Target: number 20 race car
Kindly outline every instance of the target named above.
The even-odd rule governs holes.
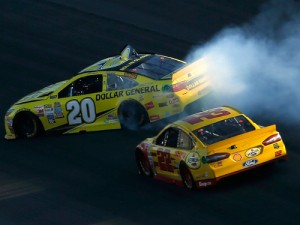
[[[204,73],[205,67],[203,61],[199,60],[189,64],[177,59],[156,54],[138,54],[131,46],[126,46],[120,55],[104,59],[86,68],[70,79],[51,85],[24,97],[10,107],[5,116],[6,139],[14,139],[18,137],[33,137],[41,133],[59,132],[64,134],[112,129],[118,129],[122,127],[133,129],[175,114],[182,112],[187,105],[201,99],[209,93],[210,87],[208,80]]]
[[[280,159],[287,158],[287,154],[285,146],[280,135],[276,130],[276,126],[272,125],[267,127],[262,127],[258,125],[245,115],[233,108],[229,107],[220,107],[191,115],[183,119],[168,125],[155,137],[146,139],[137,146],[135,153],[137,165],[140,174],[157,178],[167,182],[173,182],[179,185],[183,185],[189,189],[200,188],[216,184],[222,178]]]

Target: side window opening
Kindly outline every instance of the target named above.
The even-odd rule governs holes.
[[[188,150],[192,150],[194,146],[193,142],[190,136],[183,131],[179,129],[175,128],[169,128],[157,138],[156,143],[158,145],[167,147],[183,149]]]
[[[119,90],[126,89],[134,87],[138,85],[138,82],[128,77],[120,76],[113,74],[108,74],[107,79],[107,91]]]
[[[194,146],[193,147],[193,142],[191,138],[184,132],[180,130],[179,134],[178,143],[178,148],[189,150],[191,150]]]
[[[82,77],[70,84],[65,88],[61,91],[59,92],[58,97],[61,98],[67,97],[76,96],[87,94],[97,93],[98,92],[102,92],[102,87],[103,79],[102,75],[91,75],[93,76]]]
[[[169,147],[176,148],[177,146],[179,134],[179,130],[175,129],[171,129],[173,128],[169,129],[167,133],[166,134],[166,146]]]

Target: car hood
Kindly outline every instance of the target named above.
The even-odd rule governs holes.
[[[39,90],[31,93],[22,98],[18,101],[17,100],[16,104],[20,104],[29,102],[41,100],[45,99],[56,90],[64,84],[66,83],[66,81],[63,81],[56,83]]]

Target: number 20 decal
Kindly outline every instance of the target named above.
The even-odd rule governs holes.
[[[71,112],[68,115],[68,123],[71,125],[80,124],[83,122],[87,123],[91,123],[95,121],[96,117],[96,114],[95,105],[91,98],[84,98],[80,103],[76,100],[74,100],[67,102],[66,107],[67,110]]]

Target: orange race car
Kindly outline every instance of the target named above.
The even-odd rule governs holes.
[[[168,125],[156,136],[145,140],[138,145],[135,151],[136,160],[139,173],[148,176],[183,185],[190,189],[198,188],[213,185],[222,178],[251,169],[278,159],[287,158],[287,154],[285,146],[275,125],[264,127],[258,125],[245,115],[236,109],[227,106],[216,108],[191,115],[183,119]]]

